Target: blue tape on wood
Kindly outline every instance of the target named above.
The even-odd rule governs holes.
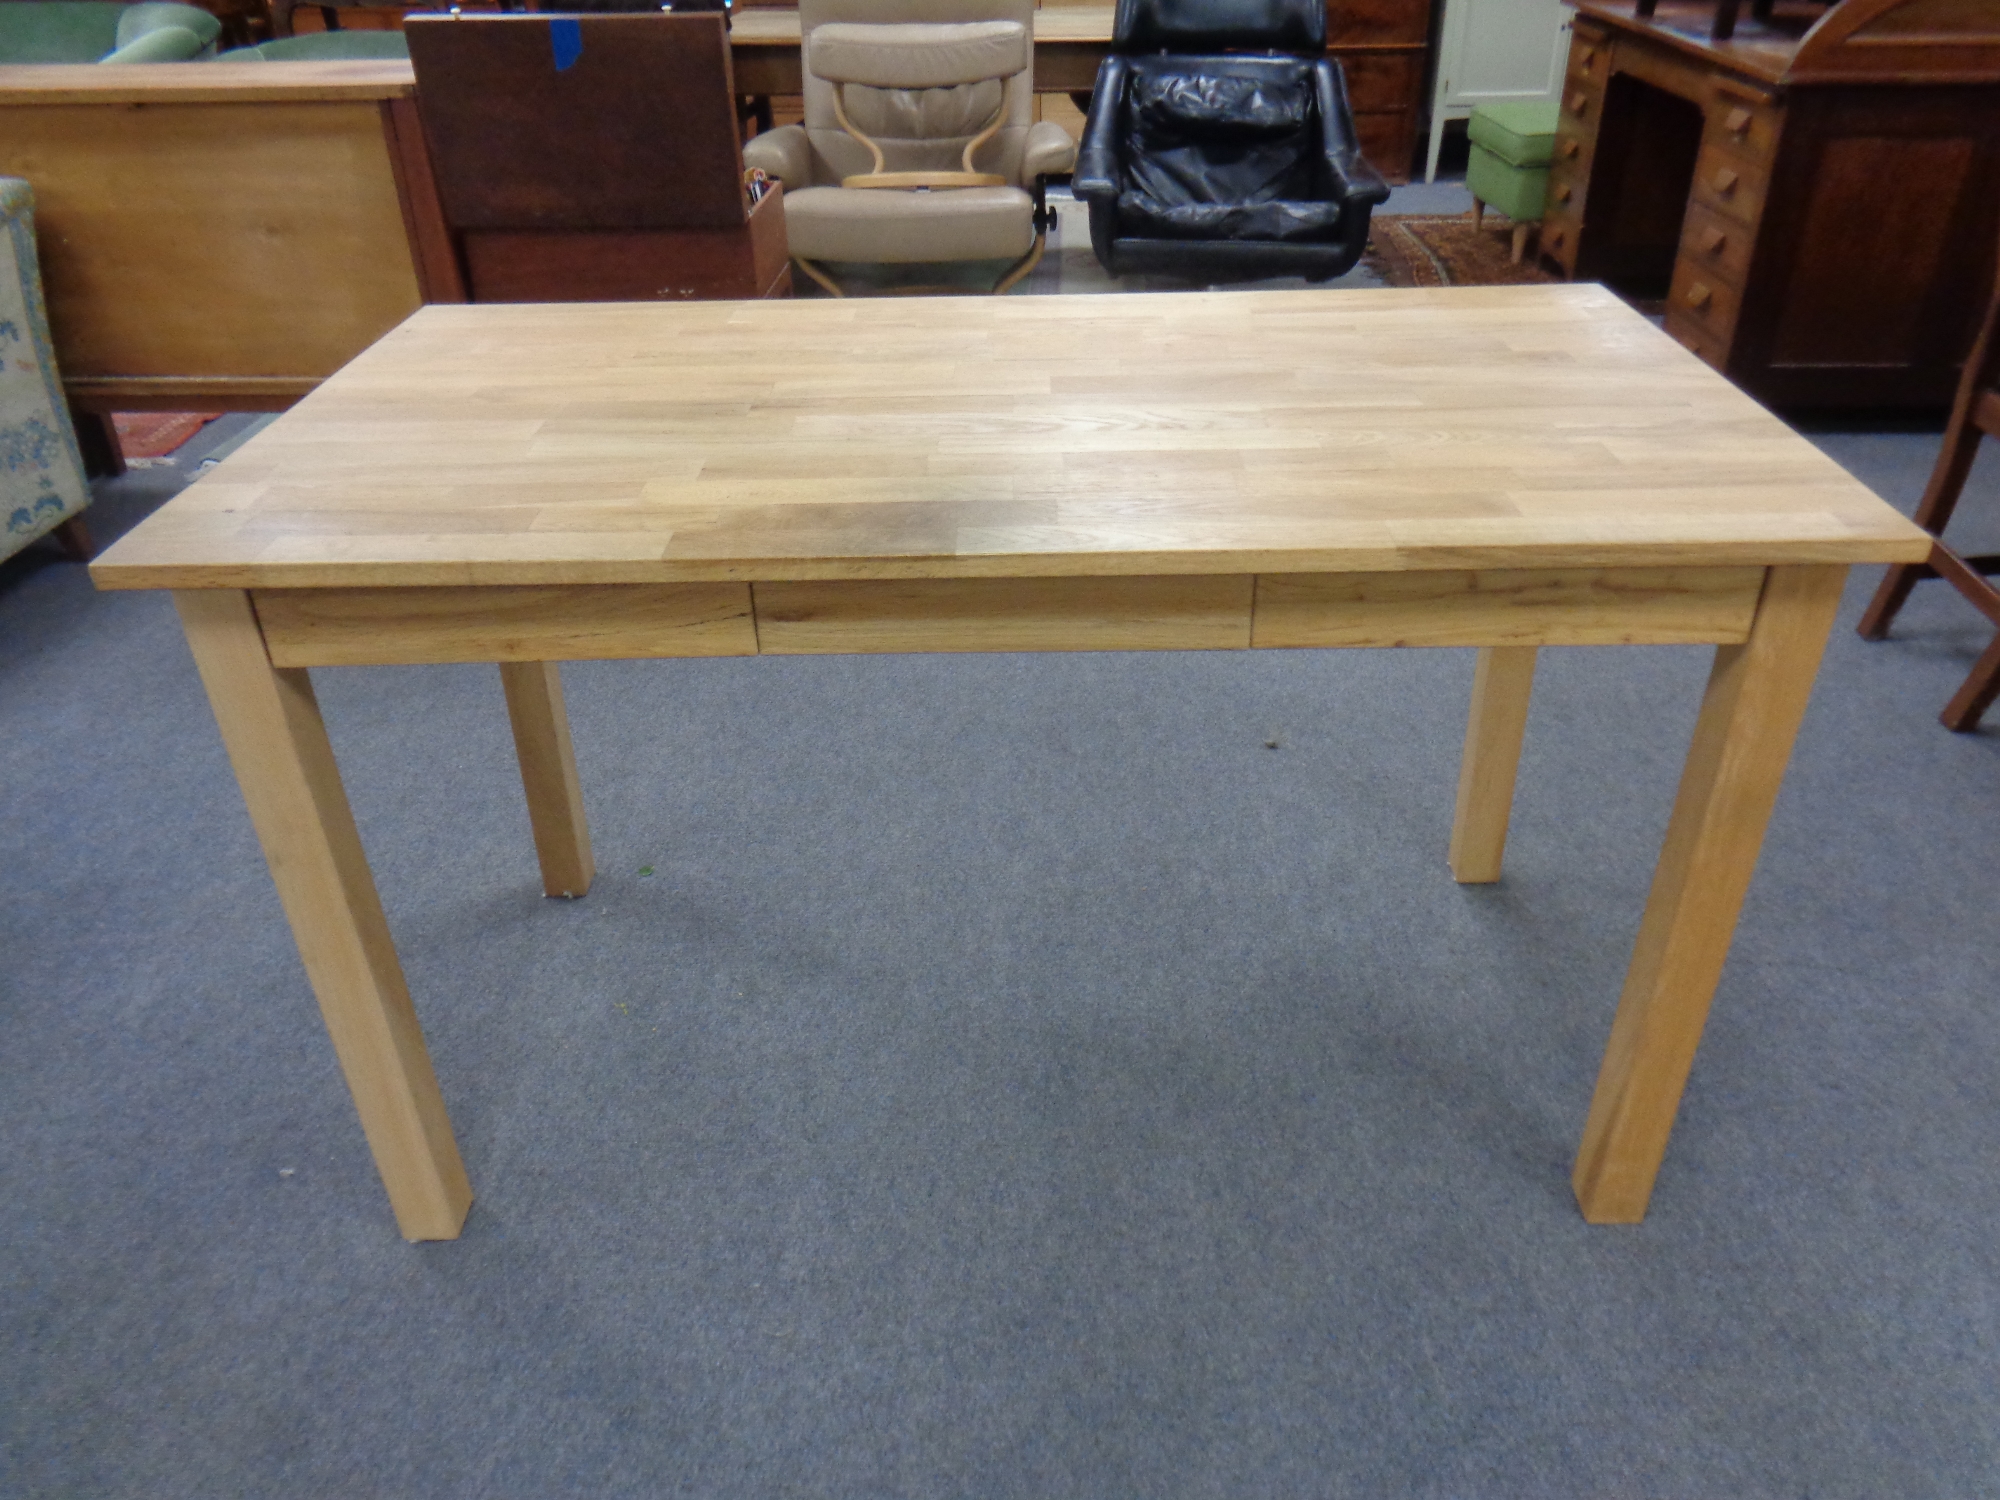
[[[555,71],[560,72],[565,71],[575,64],[582,52],[583,44],[579,19],[571,17],[552,18],[549,27]]]

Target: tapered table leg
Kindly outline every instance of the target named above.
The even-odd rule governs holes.
[[[1478,655],[1448,860],[1455,880],[1461,883],[1490,883],[1500,877],[1520,753],[1529,709],[1538,649],[1533,646],[1482,648]]]
[[[1584,1218],[1593,1223],[1637,1223],[1643,1217],[1796,734],[1840,598],[1845,566],[1802,566],[1770,569],[1747,643],[1718,648],[1598,1080],[1572,1181]]]
[[[272,666],[248,595],[239,591],[177,591],[175,602],[261,844],[402,1233],[410,1240],[452,1239],[458,1236],[473,1197],[306,671]]]
[[[545,892],[550,897],[582,897],[594,879],[594,864],[558,669],[554,662],[507,662],[500,666]]]

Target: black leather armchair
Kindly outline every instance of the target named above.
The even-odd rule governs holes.
[[[1296,275],[1319,282],[1351,270],[1365,248],[1372,209],[1389,197],[1387,185],[1359,153],[1341,67],[1326,55],[1325,0],[1118,0],[1112,53],[1100,66],[1073,178],[1072,192],[1088,204],[1093,250],[1111,275],[1156,271],[1195,279],[1224,280]]]

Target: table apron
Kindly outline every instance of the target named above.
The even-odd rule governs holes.
[[[1192,576],[1088,577],[259,589],[251,593],[272,663],[281,667],[491,661],[547,661],[739,655],[1344,647],[1741,643],[1747,639],[1766,573],[1760,566],[1703,568],[1610,568]]]

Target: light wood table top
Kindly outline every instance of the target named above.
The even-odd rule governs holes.
[[[1323,291],[658,305],[435,306],[424,308],[104,554],[92,571],[104,588],[634,583],[696,580],[1280,572],[1910,561],[1927,555],[1927,536],[1602,288],[1565,286],[1431,291]]]

